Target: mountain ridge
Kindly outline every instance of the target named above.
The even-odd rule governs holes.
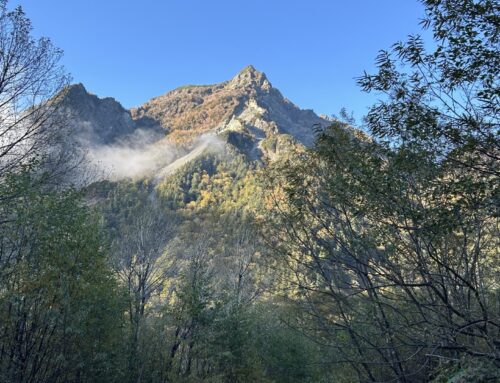
[[[152,98],[136,108],[126,109],[115,99],[111,97],[101,98],[87,91],[83,84],[74,84],[67,88],[61,102],[64,110],[70,118],[78,140],[83,145],[133,145],[150,144],[165,140],[179,147],[189,150],[194,150],[200,138],[206,135],[214,135],[252,161],[265,157],[272,158],[295,142],[310,147],[314,142],[314,127],[327,125],[332,122],[317,115],[311,110],[303,110],[284,97],[278,89],[273,87],[266,75],[249,65],[237,73],[233,78],[220,83],[209,85],[190,85],[177,88],[166,93]],[[137,137],[147,138],[148,142],[140,142]]]
[[[190,141],[198,135],[209,132],[221,133],[226,130],[245,132],[252,136],[255,145],[262,138],[275,134],[289,134],[305,145],[310,146],[314,140],[313,126],[328,124],[328,120],[319,117],[311,110],[303,110],[284,97],[278,89],[273,87],[266,75],[249,65],[236,74],[232,79],[214,85],[196,85],[180,87],[164,94],[153,98],[138,107],[130,109],[133,120],[146,117],[158,120],[174,140],[181,143]]]

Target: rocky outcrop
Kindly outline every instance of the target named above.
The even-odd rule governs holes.
[[[102,145],[114,144],[134,134],[140,129],[148,130],[155,133],[151,135],[157,138],[165,135],[159,123],[149,118],[137,119],[132,119],[130,111],[126,109],[117,101],[113,97],[100,98],[88,92],[82,84],[74,84],[65,89],[60,102],[60,112],[65,114],[66,119],[71,126],[71,130],[74,134],[74,138],[81,142]]]

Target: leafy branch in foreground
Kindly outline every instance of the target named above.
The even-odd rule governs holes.
[[[498,205],[499,197],[499,135],[498,112],[499,99],[498,3],[494,1],[423,1],[427,15],[424,27],[431,28],[435,39],[435,50],[427,52],[420,37],[414,35],[405,43],[396,43],[390,52],[382,51],[377,59],[378,74],[361,76],[359,82],[364,90],[381,93],[385,97],[370,109],[365,121],[373,138],[368,139],[340,121],[319,133],[316,147],[274,167],[270,180],[275,192],[270,197],[274,213],[266,226],[268,237],[287,267],[286,278],[292,281],[294,288],[286,294],[304,310],[304,321],[297,326],[308,330],[318,341],[336,350],[337,362],[349,365],[361,381],[423,381],[431,379],[449,364],[492,364],[497,371],[500,362],[499,253]],[[493,371],[490,378],[499,378]]]

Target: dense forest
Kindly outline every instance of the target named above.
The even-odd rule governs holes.
[[[6,0],[0,0],[0,382],[180,382],[500,382],[500,230],[499,226],[500,92],[500,3],[496,0],[422,0],[426,14],[421,26],[434,36],[430,51],[418,35],[396,44],[376,57],[377,72],[361,74],[357,81],[363,91],[381,95],[358,126],[345,112],[326,127],[316,126],[315,144],[309,148],[284,135],[264,143],[277,153],[258,162],[233,149],[205,152],[163,178],[80,181],[93,176],[84,154],[63,140],[73,133],[59,102],[71,80],[61,64],[61,52],[48,38],[33,38],[30,21],[21,8],[10,10]]]

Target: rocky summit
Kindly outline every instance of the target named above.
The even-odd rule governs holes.
[[[154,131],[158,133],[162,132],[160,125],[146,118],[140,119],[132,119],[130,111],[125,109],[121,104],[112,97],[100,98],[95,95],[88,92],[82,83],[72,85],[65,89],[60,102],[60,110],[67,118],[77,140],[84,144],[88,144],[93,145],[98,144],[105,145],[114,144],[119,141],[134,134],[137,130],[142,129]]]
[[[239,134],[243,140],[250,140],[257,150],[262,149],[259,144],[261,140],[281,134],[287,134],[306,145],[312,144],[314,137],[313,131],[315,125],[324,125],[328,121],[319,117],[311,110],[302,110],[296,106],[282,95],[279,90],[273,87],[264,73],[257,70],[251,65],[242,70],[232,79],[219,84],[202,86],[183,86],[166,94],[152,99],[141,106],[131,110],[132,118],[137,119],[148,117],[158,121],[167,131],[171,139],[180,142],[190,141],[202,133],[214,132],[219,134],[223,132],[233,132]]]

